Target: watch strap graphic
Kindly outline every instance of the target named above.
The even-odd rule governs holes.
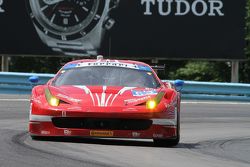
[[[89,44],[87,44],[83,46],[83,44],[81,43],[64,43],[60,42],[58,43],[57,44],[57,45],[52,47],[52,50],[58,52],[66,54],[64,55],[73,56],[84,56],[89,57],[95,55],[99,54],[98,53],[97,49],[93,49],[93,46],[91,49],[86,46]]]

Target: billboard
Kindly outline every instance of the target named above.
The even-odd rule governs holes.
[[[108,55],[111,57],[132,59],[138,58],[185,59],[244,59],[245,35],[244,27],[245,29],[246,0],[231,1],[227,0],[0,0],[0,54],[21,55],[54,55],[85,56],[101,54]]]

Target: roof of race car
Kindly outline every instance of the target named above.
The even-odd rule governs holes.
[[[62,69],[65,70],[81,67],[88,67],[99,66],[114,67],[118,67],[134,69],[145,71],[152,71],[152,68],[148,65],[142,62],[127,60],[117,60],[103,59],[99,60],[93,59],[84,59],[82,60],[78,60],[67,63]]]

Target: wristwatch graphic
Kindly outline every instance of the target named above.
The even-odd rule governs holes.
[[[115,22],[114,19],[110,18],[110,11],[118,6],[120,0],[26,0],[29,13],[38,34],[42,41],[54,51],[60,52],[66,55],[79,56],[86,56],[97,55],[101,45],[104,35],[107,30],[111,29]]]

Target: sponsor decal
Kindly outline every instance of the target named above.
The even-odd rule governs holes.
[[[132,136],[135,138],[136,138],[140,137],[141,133],[136,132],[132,132]]]
[[[146,16],[155,15],[166,16],[174,14],[176,16],[183,16],[187,15],[191,13],[195,16],[204,16],[206,15],[211,17],[212,16],[224,16],[224,12],[223,11],[224,5],[222,1],[223,0],[194,0],[190,2],[189,0],[141,0],[141,4],[144,8],[144,13],[142,13]],[[158,10],[154,11],[153,8],[158,5]]]
[[[117,62],[113,62],[108,61],[104,62],[86,62],[77,64],[76,67],[80,67],[95,66],[102,66],[117,67],[129,68],[134,69],[139,69],[137,65],[135,64],[123,63]]]
[[[146,101],[152,97],[150,96],[147,96],[143,97],[135,99],[130,99],[124,100],[124,104],[127,105],[137,103],[142,103]]]
[[[90,136],[101,137],[112,137],[114,135],[113,132],[114,131],[103,131],[91,130],[90,132]]]
[[[71,135],[72,132],[70,130],[66,129],[64,131],[64,135]]]
[[[81,100],[70,97],[62,94],[57,94],[57,97],[61,98],[59,97],[64,98],[72,102],[79,103],[77,102],[81,102]]]
[[[155,133],[153,134],[153,138],[163,138],[164,137],[163,134],[159,134]]]
[[[132,95],[135,96],[142,96],[153,95],[157,95],[158,94],[157,90],[138,90],[140,91],[136,90],[132,90]]]
[[[43,131],[45,130],[41,131],[41,135],[49,135],[51,133],[48,131]]]
[[[135,88],[136,87],[125,87],[121,89],[113,98],[110,104],[112,107],[112,105],[114,101],[117,97],[119,95],[121,95],[125,92],[129,90],[131,90]]]
[[[86,67],[101,66],[116,67],[120,67],[134,69],[145,71],[151,72],[153,70],[148,66],[141,65],[126,63],[122,63],[118,61],[111,62],[109,61],[103,62],[98,61],[94,62],[86,62],[75,64],[71,64],[67,65],[62,69],[66,70],[79,67]]]

